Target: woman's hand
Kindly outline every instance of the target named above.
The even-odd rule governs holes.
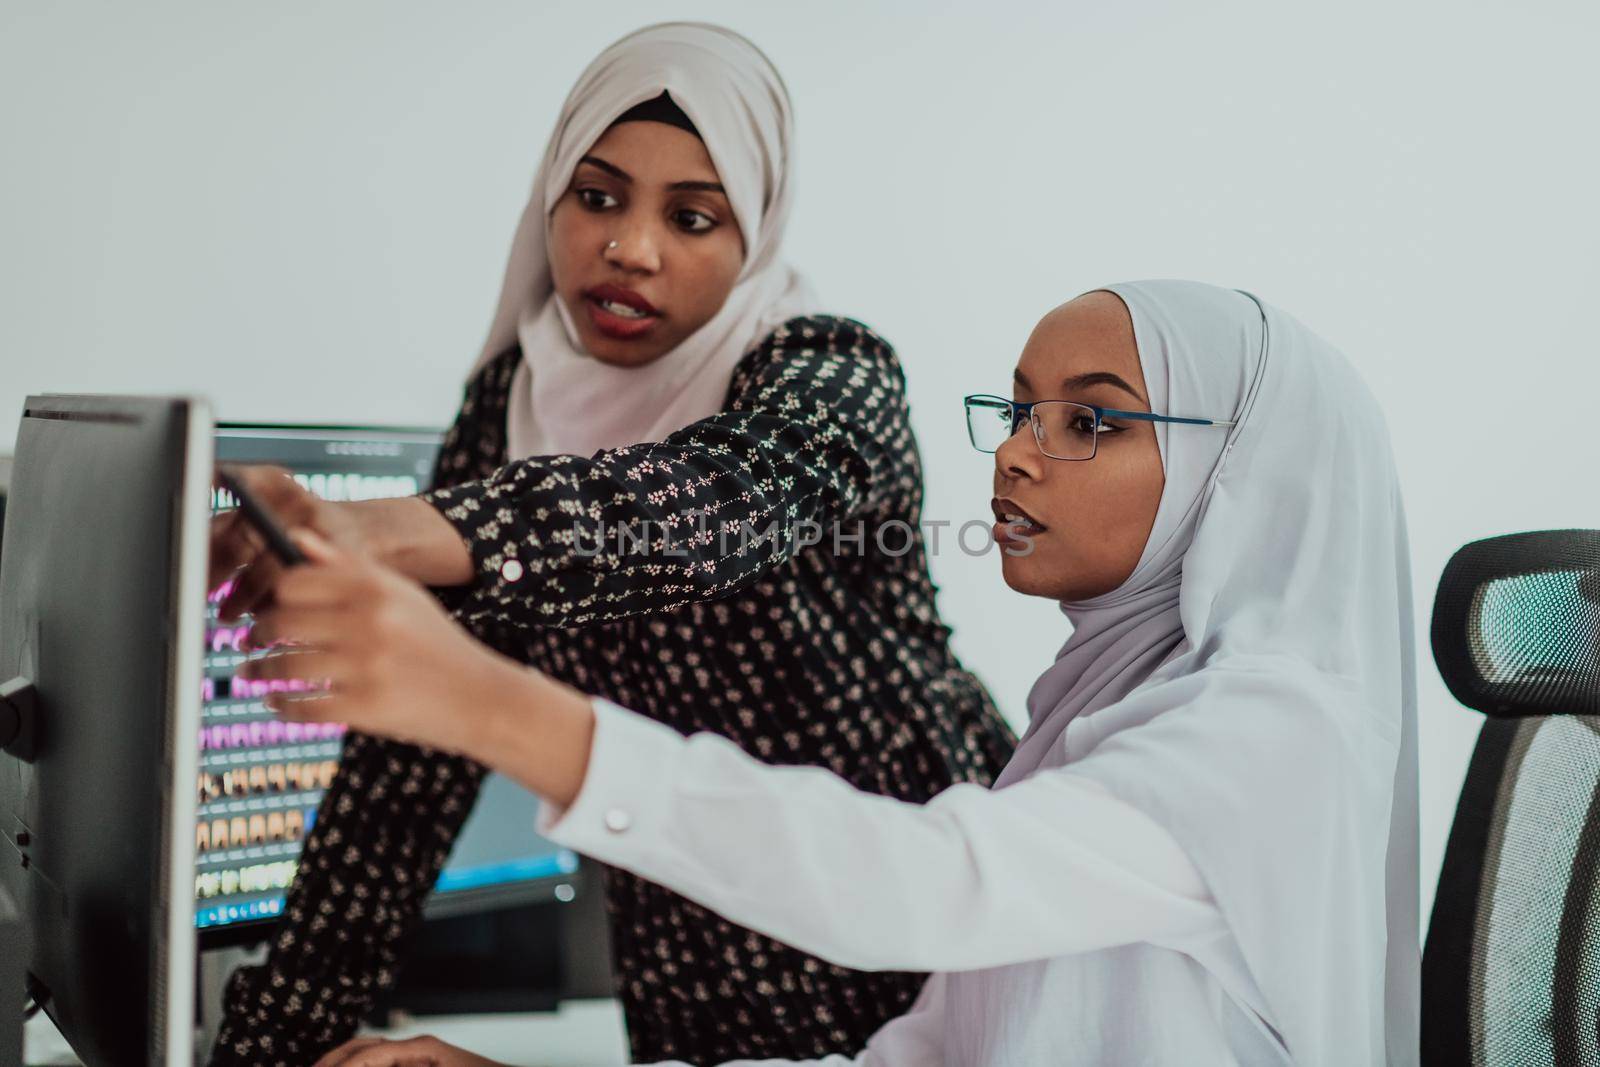
[[[299,485],[286,469],[268,466],[237,466],[229,469],[285,528],[304,526],[349,553],[374,558],[427,585],[445,586],[467,584],[473,578],[473,560],[457,531],[430,505],[415,497],[355,502],[325,502]],[[234,586],[218,610],[224,622],[259,610],[276,584],[283,567],[260,536],[237,509],[212,519],[208,589],[216,589],[232,574]]]
[[[317,1061],[315,1067],[505,1067],[500,1064],[448,1044],[431,1035],[404,1040],[395,1041],[378,1038],[357,1038],[333,1050]]]
[[[283,567],[239,509],[216,516],[211,521],[208,590],[216,590],[229,576],[233,576],[232,587],[219,609],[221,620],[229,622],[260,607],[277,581]],[[353,554],[369,554],[369,537],[357,519],[335,505],[321,500],[295,482],[287,470],[269,466],[239,466],[229,470],[284,527],[309,527]]]
[[[586,773],[594,715],[585,696],[489,649],[456,624],[420,585],[371,560],[351,555],[306,530],[290,534],[309,562],[282,570],[272,591],[272,605],[258,614],[249,638],[252,649],[271,648],[270,654],[240,665],[242,679],[283,683],[265,696],[267,706],[286,720],[344,723],[354,729],[466,755],[512,776],[536,793],[565,806],[575,797]]]

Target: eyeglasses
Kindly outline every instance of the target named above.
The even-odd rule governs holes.
[[[964,400],[969,437],[976,450],[992,454],[1020,429],[1025,421],[1031,423],[1035,440],[1044,455],[1054,459],[1080,461],[1095,458],[1099,438],[1107,428],[1106,419],[1113,420],[1109,429],[1116,430],[1115,422],[1121,420],[1222,427],[1234,427],[1235,421],[1182,417],[1113,409],[1067,401],[1051,400],[1022,403],[991,395],[968,395]]]

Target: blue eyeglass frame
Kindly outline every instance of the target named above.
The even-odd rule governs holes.
[[[1020,427],[1020,419],[1026,419],[1034,428],[1034,440],[1042,455],[1058,461],[1073,462],[1089,460],[1097,455],[1099,435],[1103,419],[1107,416],[1147,422],[1220,427],[1228,428],[1236,425],[1236,421],[1177,416],[1109,408],[1075,401],[1051,400],[1020,402],[991,394],[970,394],[964,397],[964,410],[970,410],[974,401],[991,401],[996,408],[1002,405],[1010,408],[1010,422],[1013,436]],[[1035,406],[1048,403],[1063,403],[1093,411],[1095,418],[1094,448],[1089,457],[1060,457],[1044,452],[1043,444],[1039,439],[1039,425],[1033,422],[1032,415]],[[985,449],[979,446],[973,437],[971,424],[968,420],[969,441],[977,451],[992,454],[998,449]]]

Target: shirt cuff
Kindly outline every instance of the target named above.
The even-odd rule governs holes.
[[[536,819],[536,831],[551,841],[614,865],[627,867],[652,845],[661,844],[663,824],[670,821],[671,791],[677,765],[688,743],[676,730],[597,696],[589,699],[596,719],[585,778],[572,804],[564,808],[547,802],[541,805]]]
[[[528,565],[517,555],[527,533],[517,525],[515,513],[499,502],[497,488],[487,483],[469,482],[423,492],[418,495],[452,525],[465,544],[473,562],[474,577],[467,587],[471,592],[502,600],[514,593],[526,593],[524,586],[531,584]]]

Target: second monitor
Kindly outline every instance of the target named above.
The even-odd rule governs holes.
[[[342,726],[280,722],[266,708],[259,692],[233,674],[243,659],[248,620],[230,627],[218,623],[214,596],[207,617],[196,835],[195,919],[204,947],[263,939],[279,913],[323,794],[335,774],[342,745]],[[578,856],[535,835],[536,798],[506,778],[490,775],[429,900],[427,915],[436,918],[547,900],[570,901],[578,891]],[[288,469],[300,484],[326,500],[361,500],[413,495],[427,488],[441,440],[437,432],[375,428],[224,424],[216,432],[218,463],[271,464]],[[214,491],[213,508],[230,502]]]

